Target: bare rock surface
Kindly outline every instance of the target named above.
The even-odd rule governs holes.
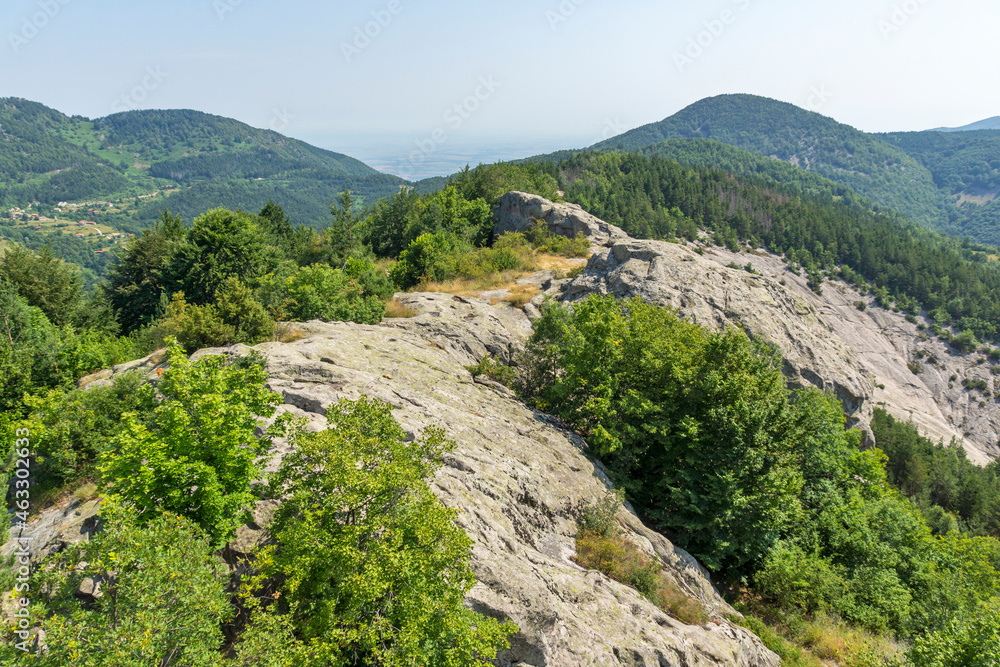
[[[494,234],[498,235],[508,232],[523,232],[538,221],[545,221],[554,234],[574,238],[581,233],[590,238],[594,246],[603,246],[618,240],[628,240],[628,235],[622,230],[588,213],[576,204],[562,203],[554,203],[539,196],[520,192],[510,192],[503,196],[494,214],[495,223]]]
[[[467,349],[439,345],[418,333],[386,326],[310,323],[301,326],[306,338],[291,344],[265,344],[256,348],[267,356],[271,388],[285,396],[286,409],[321,416],[333,401],[367,395],[389,402],[405,430],[415,437],[430,425],[441,425],[458,445],[431,484],[441,501],[459,511],[458,522],[474,542],[473,566],[478,583],[467,598],[470,606],[488,614],[514,620],[521,630],[499,664],[546,667],[601,665],[714,665],[777,666],[780,661],[751,634],[721,616],[733,612],[713,588],[705,572],[691,556],[641,524],[634,514],[623,511],[619,517],[630,538],[664,563],[680,587],[703,604],[713,617],[705,626],[688,626],[668,616],[631,589],[574,563],[576,519],[582,504],[599,500],[608,486],[606,475],[585,456],[586,443],[546,415],[530,410],[507,393],[474,381],[462,365],[469,360]]]
[[[32,565],[36,565],[46,557],[62,551],[68,547],[88,540],[99,528],[99,501],[92,500],[87,502],[75,501],[43,511],[22,527],[12,527],[9,538],[0,548],[0,556],[5,557],[17,552],[21,554],[23,549],[28,551]]]
[[[936,441],[959,441],[972,461],[983,466],[1000,455],[1000,386],[981,353],[962,354],[920,330],[902,314],[879,308],[871,298],[840,282],[825,282],[822,296],[808,288],[805,277],[789,273],[783,259],[761,250],[737,253],[711,246],[631,239],[612,224],[592,221],[580,229],[595,229],[593,254],[585,272],[567,284],[556,284],[525,309],[534,317],[545,297],[572,303],[594,292],[624,297],[638,296],[650,302],[677,308],[683,317],[711,327],[737,326],[776,344],[784,358],[786,376],[793,387],[811,385],[834,392],[843,404],[851,425],[860,428],[868,445],[873,443],[870,424],[875,406],[882,406],[897,419],[913,421],[924,435]],[[519,211],[530,217],[534,212],[562,206],[520,193],[506,194],[497,220],[513,219]],[[990,395],[964,389],[965,380],[985,382]],[[914,363],[921,371],[915,375],[907,364]]]
[[[510,363],[515,352],[522,347],[532,332],[531,321],[523,311],[506,304],[492,305],[490,298],[457,296],[441,293],[399,293],[394,298],[419,315],[413,318],[386,320],[383,325],[417,333],[430,342],[438,345],[468,365],[475,364],[486,356],[492,356],[504,363]]]

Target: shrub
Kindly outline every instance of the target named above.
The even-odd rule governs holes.
[[[362,276],[361,281],[368,281],[371,293],[367,292],[359,280],[352,278],[349,274],[322,264],[317,264],[301,268],[287,280],[288,315],[294,320],[305,321],[316,319],[327,321],[349,321],[365,324],[378,324],[385,313],[385,305],[393,290],[386,285],[378,285],[376,279],[356,266],[350,268]]]
[[[208,356],[191,363],[178,345],[172,345],[168,352],[170,365],[157,386],[163,398],[154,411],[149,424],[142,422],[137,414],[125,413],[118,434],[100,458],[101,488],[113,498],[136,505],[140,522],[148,522],[165,510],[187,517],[208,534],[216,545],[222,545],[246,519],[249,506],[256,500],[251,486],[264,475],[260,457],[271,448],[274,438],[284,434],[288,418],[280,417],[258,437],[260,422],[272,416],[281,398],[264,387],[266,376],[261,360],[227,362],[222,356]]]
[[[132,506],[104,505],[101,514],[103,528],[90,543],[85,542],[55,556],[48,569],[35,575],[46,579],[40,589],[49,592],[45,604],[32,605],[38,614],[46,605],[54,614],[36,617],[44,631],[47,651],[29,656],[27,663],[54,667],[64,665],[143,667],[150,665],[215,665],[223,642],[222,625],[231,617],[225,565],[198,527],[176,515],[156,512],[144,526]],[[74,595],[85,577],[100,584],[103,594],[95,601],[84,603]],[[0,659],[6,664],[20,664],[24,656],[10,644],[0,645]]]
[[[474,378],[483,375],[506,386],[510,387],[514,386],[517,380],[517,371],[513,368],[497,361],[491,356],[487,355],[478,364],[465,367]]]
[[[286,498],[270,528],[281,548],[266,548],[258,560],[266,575],[279,575],[284,582],[282,600],[297,623],[300,637],[310,646],[310,664],[429,665],[456,667],[487,666],[517,627],[477,613],[465,607],[464,596],[476,582],[469,564],[471,541],[454,522],[455,512],[444,507],[424,481],[440,467],[442,454],[454,446],[439,428],[429,428],[419,440],[409,442],[386,404],[364,397],[357,401],[341,401],[328,409],[329,430],[302,436],[271,483],[276,496]]]
[[[400,254],[399,261],[392,267],[389,278],[401,289],[409,289],[426,280],[442,281],[455,274],[454,262],[457,256],[470,251],[472,247],[452,233],[438,233],[436,234],[424,234],[416,239]]]

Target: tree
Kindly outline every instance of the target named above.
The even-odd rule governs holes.
[[[218,208],[210,211],[197,218],[187,236],[187,244],[180,248],[170,266],[170,272],[174,283],[192,303],[199,305],[212,303],[221,290],[227,278],[234,277],[251,284],[274,269],[278,262],[278,250],[266,245],[256,225],[254,216],[247,213]]]
[[[442,506],[424,482],[440,466],[442,454],[454,446],[440,429],[429,428],[421,439],[410,443],[385,404],[362,396],[358,401],[342,401],[328,410],[329,430],[301,437],[294,452],[287,457],[271,485],[276,496],[286,498],[271,529],[281,546],[267,549],[259,559],[266,573],[284,578],[284,601],[310,651],[312,665],[436,665],[442,667],[487,666],[515,628],[466,609],[463,596],[476,583],[469,565],[470,541],[454,522],[455,512]]]
[[[346,189],[338,196],[337,204],[331,206],[331,210],[334,220],[324,234],[324,238],[329,252],[327,262],[332,266],[340,266],[360,248],[361,238],[358,227],[364,217],[354,212],[355,200],[350,191]]]
[[[583,430],[650,522],[676,532],[679,543],[712,569],[736,576],[750,571],[764,558],[797,513],[797,495],[802,484],[787,435],[793,424],[776,351],[736,330],[714,333],[680,320],[674,312],[636,299],[618,301],[611,297],[592,296],[575,304],[572,313],[555,304],[546,309],[529,344],[527,366],[537,366],[529,390],[539,408],[551,411]]]
[[[128,242],[118,260],[109,270],[107,281],[103,288],[119,322],[127,333],[149,324],[162,313],[164,302],[170,297],[173,286],[168,273],[168,268],[179,250],[185,243],[185,230],[181,219],[165,211],[152,228]]]
[[[52,667],[71,665],[82,667],[217,667],[223,638],[220,625],[233,615],[226,590],[227,569],[204,534],[191,522],[170,513],[157,513],[142,521],[133,507],[111,503],[101,509],[102,529],[93,540],[57,555],[53,564],[59,566],[39,574],[45,579],[51,616],[41,619],[46,650],[26,656],[9,645],[0,647],[0,657],[14,663]],[[85,604],[75,595],[84,582],[97,599]]]
[[[154,411],[153,426],[148,427],[134,414],[125,414],[120,434],[113,440],[112,448],[100,458],[101,485],[112,497],[135,505],[139,521],[148,522],[165,510],[187,517],[208,534],[216,546],[225,543],[248,517],[248,509],[256,498],[251,486],[264,476],[259,458],[269,450],[275,438],[285,433],[287,420],[281,417],[258,438],[255,433],[263,420],[272,417],[281,397],[265,389],[264,359],[251,357],[228,362],[222,356],[209,356],[192,363],[176,343],[168,351],[170,366],[157,387],[164,398]]]
[[[74,322],[82,300],[82,282],[76,269],[53,255],[50,248],[46,246],[37,254],[20,246],[13,246],[0,260],[0,277],[15,288],[20,297],[29,305],[39,308],[53,324],[60,326]]]
[[[357,280],[343,271],[321,264],[301,268],[287,280],[288,315],[297,322],[318,319],[329,321],[351,321],[366,324],[378,324],[383,318],[387,298],[384,293],[368,294]],[[348,267],[352,266],[352,260],[348,260]]]

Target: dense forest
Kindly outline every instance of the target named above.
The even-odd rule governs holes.
[[[881,206],[892,209],[927,227],[945,230],[947,218],[947,205],[927,170],[904,150],[865,133],[821,115],[792,105],[750,95],[722,95],[697,102],[664,121],[639,128],[595,145],[596,150],[637,151],[669,139],[688,138],[710,138],[764,156],[774,157],[847,186]]]

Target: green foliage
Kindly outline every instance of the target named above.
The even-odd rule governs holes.
[[[471,247],[453,234],[445,233],[419,235],[401,254],[398,261],[390,271],[390,277],[394,283],[402,289],[410,289],[425,280],[442,281],[456,273],[448,264],[456,254],[469,251]]]
[[[909,656],[914,667],[996,667],[1000,662],[1000,611],[993,607],[985,607],[971,620],[951,622],[948,627],[919,638],[915,641]]]
[[[173,337],[189,354],[203,348],[224,346],[233,343],[236,338],[236,328],[225,322],[214,304],[200,305],[188,303],[183,292],[175,292],[168,306],[164,318],[153,327],[150,333],[158,346]]]
[[[786,393],[775,353],[736,330],[715,335],[678,319],[674,313],[636,299],[620,302],[608,297],[591,297],[575,305],[572,314],[555,305],[547,308],[529,344],[529,363],[540,375],[531,389],[537,404],[583,429],[651,521],[678,533],[680,544],[713,569],[738,574],[765,557],[790,519],[800,485],[785,435],[792,423]]]
[[[74,268],[53,256],[49,248],[44,248],[38,255],[22,247],[15,246],[0,259],[0,278],[15,288],[19,296],[29,305],[39,308],[53,324],[60,326],[73,323],[78,314],[77,310],[82,298],[82,287],[80,277]]]
[[[181,219],[165,212],[155,225],[127,243],[117,262],[110,269],[104,290],[119,322],[125,331],[133,331],[152,322],[157,316],[162,314],[163,303],[169,296],[171,285],[169,268],[177,252],[185,242],[185,231]]]
[[[234,277],[244,282],[253,282],[275,269],[278,260],[276,249],[268,248],[260,237],[254,216],[240,212],[235,212],[220,208],[212,210],[197,218],[187,235],[187,243],[179,248],[169,270],[174,282],[193,304],[202,305],[213,302],[223,286],[227,278]]]
[[[0,279],[0,410],[23,413],[22,397],[26,394],[57,387],[68,388],[83,375],[142,356],[143,346],[134,338],[118,338],[98,330],[79,331],[67,326],[59,328],[53,325],[40,309],[27,305],[12,286]]]
[[[517,379],[517,371],[513,368],[497,361],[491,356],[487,355],[477,364],[465,367],[474,378],[481,376],[485,376],[506,386],[515,386]]]
[[[126,374],[118,378],[112,386],[65,391],[53,390],[43,394],[25,397],[24,404],[30,412],[20,425],[30,430],[34,462],[35,484],[38,489],[58,488],[92,478],[95,474],[98,457],[104,452],[119,429],[124,413],[135,413],[142,420],[155,406],[154,392],[140,374]]]
[[[383,316],[386,303],[391,296],[391,287],[387,289],[386,280],[378,281],[373,265],[360,262],[349,262],[347,269],[355,275],[321,264],[301,268],[287,279],[286,292],[288,302],[287,311],[291,318],[298,321],[317,319],[328,321],[352,321],[364,324],[378,324]],[[365,289],[366,284],[371,291]]]
[[[462,599],[475,582],[469,566],[470,541],[454,523],[454,512],[443,507],[424,482],[439,467],[442,453],[454,446],[439,429],[428,429],[420,440],[409,442],[386,405],[364,397],[356,402],[343,401],[328,409],[329,430],[301,437],[272,483],[276,494],[285,498],[271,530],[282,547],[267,549],[259,560],[266,572],[283,576],[284,599],[315,664],[424,665],[459,666],[489,664],[515,628],[467,610]]]
[[[872,426],[877,445],[888,457],[887,466],[888,480],[905,495],[913,499],[926,517],[938,516],[937,524],[941,526],[942,514],[957,517],[959,530],[1000,538],[1000,468],[995,464],[984,468],[976,465],[967,459],[964,449],[957,442],[950,445],[936,444],[921,436],[913,424],[899,421],[880,408],[876,408]]]
[[[254,292],[235,277],[231,277],[226,280],[216,303],[218,314],[222,321],[234,329],[233,342],[252,345],[274,338],[276,324],[264,307],[256,298]]]
[[[24,655],[9,645],[0,645],[0,656],[9,664],[92,667],[145,667],[152,665],[218,666],[222,641],[221,623],[229,619],[232,613],[225,587],[228,579],[224,562],[214,554],[214,548],[195,524],[173,514],[157,513],[140,522],[139,514],[128,505],[106,504],[102,509],[102,528],[93,539],[58,555],[52,563],[56,568],[35,574],[47,580],[32,600],[33,618],[41,620],[43,610],[48,611],[42,623],[47,651]],[[84,578],[101,585],[101,597],[93,602],[83,603],[73,595]],[[44,605],[39,598],[47,589]]]
[[[281,398],[264,388],[263,359],[258,363],[227,363],[223,357],[204,357],[196,362],[189,361],[179,346],[173,345],[168,352],[170,366],[157,387],[163,399],[153,412],[152,425],[148,426],[134,413],[123,414],[121,430],[100,458],[101,487],[113,497],[135,504],[140,521],[147,522],[165,510],[188,518],[208,534],[215,545],[223,544],[246,519],[255,496],[251,486],[264,475],[258,458],[268,451],[274,438],[284,433],[287,420],[280,418],[258,438],[255,433],[263,420],[272,416]]]
[[[722,95],[701,100],[663,121],[638,128],[593,146],[598,150],[634,151],[655,148],[655,144],[671,139],[712,139],[764,157],[775,157],[782,161],[808,164],[808,170],[859,193],[884,208],[894,209],[925,226],[940,228],[947,226],[949,206],[945,197],[938,191],[931,173],[903,150],[874,136],[793,105],[751,95]],[[758,171],[759,160],[734,158],[730,152],[723,152],[723,164],[743,161],[742,171]],[[699,149],[686,149],[704,164],[706,160]],[[802,177],[796,180],[812,187],[813,180]],[[781,177],[782,172],[769,172]]]

